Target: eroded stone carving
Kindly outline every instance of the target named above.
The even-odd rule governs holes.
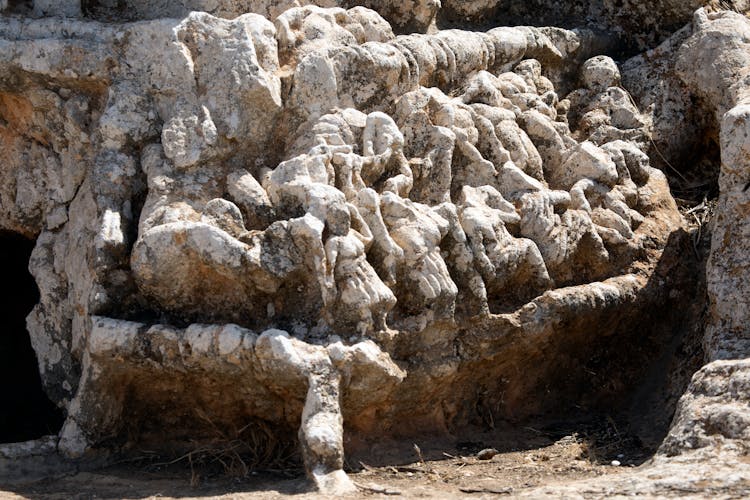
[[[471,384],[475,364],[501,358],[516,337],[530,338],[548,346],[560,341],[556,325],[577,322],[576,335],[595,335],[602,316],[622,314],[633,323],[635,305],[651,304],[667,284],[648,283],[671,234],[684,226],[663,173],[649,165],[652,116],[640,112],[622,84],[620,70],[610,57],[588,53],[588,34],[551,28],[509,27],[480,32],[453,30],[395,36],[388,20],[428,27],[440,2],[384,2],[378,13],[340,1],[323,6],[219,1],[210,11],[233,19],[195,12],[180,20],[161,19],[132,24],[4,17],[0,26],[0,124],[0,201],[0,228],[38,237],[31,265],[42,295],[28,322],[48,392],[68,413],[59,448],[73,458],[96,452],[106,437],[120,432],[127,408],[149,408],[165,388],[179,392],[191,369],[209,374],[191,389],[203,396],[243,381],[232,400],[245,406],[220,405],[215,415],[227,420],[254,417],[298,427],[306,469],[322,490],[337,494],[353,488],[342,470],[345,417],[356,432],[378,432],[406,413],[430,428],[446,428],[457,415],[458,395],[450,395],[451,382]],[[734,85],[732,71],[745,74],[739,56],[715,93],[705,90],[716,77],[695,71],[701,60],[686,55],[692,45],[711,44],[713,26],[730,21],[698,14],[694,36],[680,55],[681,74],[722,112],[725,164],[741,164],[746,147],[736,139],[745,122],[746,85]],[[146,376],[159,376],[161,383],[129,401],[126,392]],[[568,93],[561,66],[579,66],[580,87]],[[165,5],[127,2],[156,16],[169,15]],[[727,169],[734,195],[727,203],[738,207],[740,176]],[[396,388],[419,397],[401,402],[393,395]],[[178,11],[204,3],[179,2]]]

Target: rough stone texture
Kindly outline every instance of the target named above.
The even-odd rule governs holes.
[[[709,261],[707,267],[707,283],[710,300],[709,309],[710,316],[704,340],[707,361],[712,361],[697,373],[679,404],[671,430],[659,451],[664,454],[675,455],[701,448],[706,453],[746,456],[750,425],[748,415],[747,386],[748,374],[747,359],[750,354],[750,307],[750,292],[747,282],[748,237],[750,233],[750,220],[748,216],[748,177],[750,170],[750,83],[748,72],[750,22],[746,18],[733,13],[708,14],[700,9],[695,15],[691,33],[679,50],[676,65],[678,74],[688,88],[702,97],[705,111],[716,115],[716,121],[720,124],[721,170],[719,177],[719,196]]]
[[[721,132],[722,154],[722,170],[719,178],[721,193],[719,200],[719,217],[716,221],[712,243],[712,254],[707,274],[712,299],[711,308],[711,321],[706,335],[705,348],[710,359],[741,359],[750,355],[750,327],[748,323],[748,312],[750,304],[750,290],[746,279],[748,250],[747,237],[750,233],[750,223],[748,219],[748,169],[750,165],[748,131],[750,127],[750,107],[744,98],[742,103],[734,107],[723,116]]]
[[[710,497],[715,498],[745,498],[750,492],[750,476],[748,469],[746,456],[736,456],[729,453],[718,456],[710,456],[695,452],[684,456],[669,458],[658,457],[645,467],[612,476],[605,476],[593,480],[573,482],[542,487],[518,493],[518,498],[541,498],[550,497],[572,499],[601,498],[629,498],[633,497],[699,499]]]
[[[224,18],[234,18],[247,13],[256,13],[273,21],[280,15],[290,9],[307,6],[352,8],[360,6],[375,10],[388,19],[399,31],[427,31],[433,23],[440,6],[439,0],[263,0],[64,0],[55,1],[45,0],[35,0],[29,3],[10,0],[1,0],[0,11],[8,9],[37,17],[51,16],[78,17],[84,16],[102,21],[128,21],[164,18],[183,18],[193,11],[200,11]]]
[[[78,394],[69,407],[68,418],[60,436],[59,449],[68,456],[81,457],[90,445],[118,432],[124,415],[155,397],[160,398],[181,386],[187,374],[204,373],[201,381],[193,386],[192,398],[214,400],[210,415],[215,426],[231,425],[250,414],[268,421],[288,420],[292,426],[299,417],[299,407],[303,404],[299,437],[310,475],[322,490],[337,494],[354,488],[343,473],[343,433],[339,391],[346,390],[349,397],[343,402],[354,408],[371,408],[388,396],[405,375],[373,342],[367,341],[349,346],[336,342],[324,347],[304,343],[279,330],[269,330],[260,335],[234,325],[192,325],[183,331],[164,325],[149,325],[94,317],[83,363],[84,367]],[[161,426],[170,421],[178,425],[187,410],[177,405],[171,411],[165,408],[160,413]],[[157,381],[144,391],[141,384],[148,378]],[[212,395],[217,389],[228,394],[219,401]],[[241,390],[231,390],[238,380],[243,381]],[[123,360],[113,365],[112,358]]]
[[[680,401],[673,425],[659,452],[669,456],[677,455],[687,451],[706,448],[706,452],[734,454],[742,456],[747,454],[750,435],[750,416],[748,404],[748,381],[750,381],[748,359],[715,361],[703,367],[694,377],[686,393]]]
[[[528,498],[552,497],[575,498],[625,498],[633,496],[644,496],[650,498],[704,498],[708,497],[731,498],[746,497],[750,491],[750,468],[748,464],[748,445],[750,438],[750,416],[748,409],[750,366],[747,359],[714,361],[704,367],[696,374],[679,404],[672,427],[655,457],[643,466],[624,474],[533,489],[518,496]]]
[[[440,2],[377,2],[378,13],[348,1],[309,5],[259,1],[103,2],[34,2],[34,14],[84,18],[5,16],[0,26],[0,228],[37,239],[30,265],[42,298],[26,320],[46,391],[68,416],[56,448],[70,458],[97,458],[147,441],[161,447],[210,438],[210,426],[244,428],[248,421],[269,423],[282,435],[295,428],[306,469],[321,491],[336,495],[354,489],[343,471],[345,434],[351,448],[375,439],[454,430],[470,423],[483,404],[492,419],[518,420],[582,402],[594,406],[620,393],[597,386],[583,362],[594,345],[639,340],[638,332],[675,328],[686,291],[674,289],[684,225],[664,173],[651,166],[654,142],[665,142],[670,159],[713,129],[721,148],[720,194],[707,277],[711,304],[705,343],[708,362],[682,400],[662,454],[732,444],[739,451],[748,439],[745,394],[749,310],[747,186],[749,175],[748,20],[737,14],[696,12],[694,22],[655,49],[620,66],[597,50],[599,39],[587,30],[504,26],[483,31],[444,30],[395,36],[392,29],[428,31]],[[444,2],[445,14],[478,20],[499,9],[501,2]],[[656,31],[672,29],[695,4],[659,1]],[[607,1],[598,14],[636,35]],[[626,2],[634,23],[642,18],[643,2]],[[684,127],[685,135],[671,133],[681,119],[710,114]],[[611,385],[632,383],[637,373],[625,373]],[[12,2],[0,6],[21,15],[24,7]]]
[[[2,0],[0,10],[8,9],[39,17],[45,16],[86,17],[104,21],[128,21],[169,17],[182,18],[192,11],[203,11],[218,17],[233,18],[248,13],[256,13],[273,20],[288,9],[303,6],[333,7],[350,8],[360,6],[376,10],[399,32],[425,32],[434,28],[437,20],[439,25],[459,25],[469,23],[485,23],[499,20],[501,24],[521,24],[539,26],[581,27],[585,26],[605,29],[636,47],[643,49],[663,40],[687,22],[696,8],[732,9],[746,14],[750,9],[747,0],[662,0],[647,2],[640,0],[598,0],[594,1],[568,0],[562,2],[547,0],[520,1],[516,0],[238,0],[62,0],[58,1],[36,0],[29,2]]]
[[[731,9],[745,13],[750,12],[750,4],[745,0],[658,0],[645,2],[641,0],[596,0],[592,1],[572,0],[559,1],[553,0],[478,0],[474,1],[454,0],[443,0],[439,20],[449,23],[470,21],[477,22],[495,20],[506,23],[570,27],[588,25],[607,30],[612,35],[641,50],[662,41],[690,20],[693,12],[700,7]]]
[[[645,85],[633,90],[637,100],[647,107],[655,134],[668,141],[667,154],[679,148],[689,148],[690,137],[677,134],[668,139],[666,130],[669,123],[686,120],[696,113],[704,115],[703,123],[709,122],[714,124],[694,131],[700,134],[712,134],[721,149],[721,170],[718,177],[719,191],[717,214],[713,229],[712,250],[707,271],[711,316],[705,340],[706,359],[742,359],[748,356],[748,293],[746,279],[748,221],[747,217],[748,147],[748,104],[749,100],[748,59],[750,52],[747,41],[750,27],[745,17],[729,12],[711,14],[699,9],[691,25],[682,30],[660,47],[627,63],[627,81],[646,81]],[[657,85],[670,90],[679,89],[668,94],[675,97],[670,104],[656,95]],[[647,72],[656,76],[650,84],[644,76]],[[691,100],[700,105],[687,107]]]
[[[718,215],[713,229],[712,250],[707,270],[707,282],[711,299],[710,310],[711,316],[705,339],[705,349],[708,360],[725,359],[742,359],[750,356],[750,285],[747,281],[747,274],[750,228],[748,200],[750,196],[748,189],[750,166],[750,24],[744,17],[730,13],[708,15],[698,10],[693,23],[693,34],[680,49],[677,67],[680,77],[702,98],[708,111],[713,111],[720,126],[721,168],[719,183]]]
[[[48,477],[75,471],[75,466],[61,456],[58,451],[58,436],[46,436],[37,440],[28,441],[17,443],[0,445],[0,476],[5,484],[11,484],[17,482],[26,482],[43,479]]]
[[[654,470],[665,466],[677,471],[673,480],[692,492],[704,494],[709,490],[719,492],[736,487],[747,489],[746,461],[750,423],[747,400],[749,320],[747,270],[749,218],[747,185],[750,174],[748,99],[749,81],[747,77],[750,48],[747,43],[750,24],[747,18],[731,12],[710,14],[701,9],[696,12],[692,25],[685,28],[653,53],[630,61],[631,79],[641,72],[657,68],[653,73],[670,89],[680,88],[683,105],[661,106],[657,99],[651,110],[655,123],[684,118],[687,110],[683,96],[692,94],[700,98],[700,112],[714,116],[721,150],[721,170],[719,176],[719,196],[709,259],[706,272],[709,297],[709,319],[704,339],[704,348],[708,364],[697,373],[679,403],[670,432],[661,446]],[[712,482],[700,488],[687,480],[686,474]],[[646,85],[645,99],[653,99],[655,92]],[[643,483],[642,475],[634,477],[634,482]],[[713,466],[716,473],[705,470]]]

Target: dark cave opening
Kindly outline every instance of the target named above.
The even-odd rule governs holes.
[[[25,319],[39,299],[39,292],[34,279],[27,268],[35,242],[13,233],[0,231],[0,261],[5,265],[4,280],[4,297],[0,304],[0,317],[4,318],[0,326],[0,443],[10,443],[35,439],[48,434],[56,434],[61,428],[63,421],[62,413],[47,397],[43,391],[35,354],[26,327]]]

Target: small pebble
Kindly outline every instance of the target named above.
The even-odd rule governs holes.
[[[619,454],[618,453],[617,458],[620,459],[624,458],[624,454]]]
[[[620,466],[621,464],[621,462],[617,460],[613,460],[611,463],[612,466]]]
[[[487,448],[489,449],[484,449],[478,452],[476,457],[480,460],[488,460],[492,459],[495,455],[499,454],[499,451],[493,448]]]

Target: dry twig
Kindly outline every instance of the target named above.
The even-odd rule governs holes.
[[[459,490],[464,493],[479,493],[502,494],[512,494],[514,490],[512,487],[497,488],[475,487],[460,487]]]
[[[392,496],[397,496],[402,494],[401,491],[387,488],[374,485],[370,485],[366,486],[358,483],[354,483],[356,487],[362,490],[380,494]]]

